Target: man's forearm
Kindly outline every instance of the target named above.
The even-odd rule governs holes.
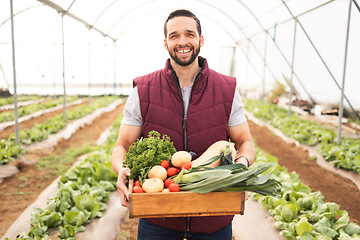
[[[126,152],[125,148],[121,146],[115,146],[115,147],[112,153],[112,167],[116,174],[120,174],[119,173],[122,167],[123,161],[125,160],[125,156]]]
[[[239,149],[237,149],[236,158],[239,158],[240,156],[244,156],[248,159],[242,158],[238,159],[237,163],[242,163],[247,166],[247,159],[249,162],[249,165],[252,165],[255,159],[256,151],[254,145],[252,141],[246,141],[242,143]]]

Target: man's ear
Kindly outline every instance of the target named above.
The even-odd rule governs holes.
[[[167,40],[165,38],[164,41],[164,49],[167,50],[168,50],[167,44]]]
[[[204,43],[204,38],[202,34],[200,37],[200,47],[202,47]]]

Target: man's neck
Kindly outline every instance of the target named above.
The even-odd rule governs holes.
[[[198,63],[198,59],[197,57],[194,61],[194,62],[187,66],[181,66],[176,63],[171,59],[170,60],[171,65],[174,71],[175,71],[178,78],[179,82],[181,88],[186,87],[192,86],[195,79],[201,68],[200,68]]]

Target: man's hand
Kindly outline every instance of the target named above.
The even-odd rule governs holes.
[[[115,173],[118,174],[117,187],[118,194],[119,194],[122,206],[129,207],[128,199],[128,195],[129,191],[125,181],[126,177],[130,175],[130,169],[122,166],[125,159],[125,155],[132,143],[134,143],[137,139],[141,137],[141,127],[121,124],[119,131],[119,134],[117,142],[112,153],[112,166]]]
[[[128,196],[129,190],[127,186],[125,181],[127,176],[131,175],[130,174],[130,169],[128,168],[122,168],[119,173],[117,183],[117,191],[120,197],[120,199],[122,206],[127,207],[129,207]]]

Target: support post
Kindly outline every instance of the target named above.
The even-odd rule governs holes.
[[[56,60],[55,62],[56,54],[56,44],[54,41],[52,45],[53,47],[52,46],[53,54],[53,59],[52,63],[53,67],[53,87],[54,93],[53,98],[56,99]]]
[[[90,33],[91,35],[90,30],[91,30],[89,27],[88,34],[88,105],[91,106],[91,38]]]
[[[62,17],[62,53],[63,67],[62,71],[63,83],[63,117],[66,121],[67,120],[66,113],[66,92],[65,75],[65,51],[64,34],[64,15],[65,17],[64,13],[61,17]]]
[[[12,56],[13,74],[14,94],[14,105],[15,125],[15,138],[16,144],[19,144],[19,135],[18,116],[18,112],[17,93],[16,74],[16,63],[15,50],[14,23],[13,5],[13,1],[11,0],[10,1],[10,7],[11,23],[11,27],[12,47]]]
[[[264,53],[264,57],[263,74],[263,78],[262,95],[262,102],[266,101],[265,100],[265,85],[266,73],[267,61],[266,63],[267,59],[266,61],[267,55],[267,33],[265,30],[265,40]]]
[[[293,83],[294,67],[295,51],[296,45],[296,41],[297,23],[297,18],[294,18],[295,22],[294,29],[293,43],[292,56],[291,71],[291,75],[289,84],[290,88],[289,93],[289,102],[288,113],[288,117],[292,116],[291,115],[291,104],[292,104],[291,100],[293,92]]]
[[[105,42],[104,43],[104,94],[105,100],[107,96],[106,91],[107,91],[106,86],[107,75],[106,66],[106,60],[107,58],[106,55],[107,57],[106,52],[107,46]],[[106,40],[104,39],[103,39],[104,41]]]
[[[113,50],[114,56],[114,66],[113,64],[114,71],[113,88],[114,92],[113,94],[115,97],[116,93],[116,55],[117,57],[116,52],[116,43],[117,42],[113,41],[114,45],[114,52]]]
[[[351,18],[351,14],[352,0],[349,0],[348,19],[347,24],[347,28],[345,46],[344,60],[343,69],[343,76],[341,90],[340,106],[339,113],[339,120],[338,133],[338,137],[337,142],[339,146],[341,142],[342,132],[341,134],[342,128],[343,108],[344,93],[346,73],[347,59],[348,43],[349,39],[349,35]]]

